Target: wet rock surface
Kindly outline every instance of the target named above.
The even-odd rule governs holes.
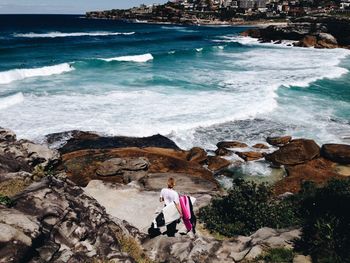
[[[320,155],[320,148],[313,140],[303,139],[297,139],[292,141],[278,150],[270,154],[265,155],[266,160],[278,165],[294,165],[304,163],[317,157]]]
[[[350,164],[350,145],[340,144],[326,144],[322,146],[321,151],[321,155],[326,158],[332,161],[342,164]]]

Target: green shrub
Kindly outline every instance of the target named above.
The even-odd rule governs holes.
[[[300,194],[302,197],[300,203],[300,213],[303,217],[302,225],[303,231],[301,240],[297,242],[296,248],[306,254],[310,254],[316,263],[339,263],[350,262],[350,179],[344,180],[337,179],[329,181],[325,187],[321,188],[317,188],[309,184],[304,186]]]
[[[7,196],[0,195],[0,204],[1,204],[8,207],[11,207],[16,203]]]
[[[257,230],[262,227],[283,228],[298,224],[299,222],[294,202],[290,199],[280,200],[276,200],[273,196],[271,188],[265,184],[257,184],[253,182],[248,182],[241,179],[236,179],[233,184],[232,188],[228,192],[227,196],[213,200],[211,204],[201,209],[199,216],[207,228],[211,230],[227,236],[242,235],[248,235],[252,232]]]
[[[273,263],[292,263],[293,261],[294,255],[293,250],[285,248],[271,248],[262,255],[263,256],[258,257],[256,261],[259,262],[259,260],[263,260],[264,262]]]

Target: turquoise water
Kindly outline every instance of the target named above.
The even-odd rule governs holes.
[[[330,142],[350,142],[350,51],[341,49],[327,50],[296,48],[285,45],[259,44],[255,40],[238,36],[245,27],[192,27],[164,25],[135,24],[104,20],[89,20],[76,16],[0,16],[0,126],[11,128],[22,138],[41,140],[45,134],[75,129],[90,130],[112,135],[144,136],[160,133],[173,139],[183,148],[198,146],[213,149],[218,140],[238,139],[252,143],[263,141],[266,136],[285,134],[316,139],[319,143]]]

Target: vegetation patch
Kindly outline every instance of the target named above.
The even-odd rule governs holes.
[[[121,245],[121,248],[122,252],[125,252],[130,256],[138,263],[153,263],[153,262],[146,254],[139,243],[131,236],[120,233],[117,236],[117,237]]]
[[[15,203],[12,199],[7,196],[4,196],[0,194],[0,204],[8,207],[12,207]]]
[[[204,207],[200,211],[200,219],[208,229],[230,237],[237,235],[249,235],[253,232],[263,227],[282,228],[298,225],[300,222],[293,201],[289,199],[279,200],[275,199],[271,188],[266,184],[258,184],[240,179],[236,179],[233,184],[227,195],[221,198],[214,199],[209,206]]]
[[[4,181],[0,183],[0,195],[4,196],[8,196],[11,197],[23,191],[28,185],[29,184],[23,181],[25,180],[21,179],[18,179],[18,178],[16,179],[12,179]]]

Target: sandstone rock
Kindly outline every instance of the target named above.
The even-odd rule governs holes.
[[[218,190],[219,186],[216,182],[211,181],[198,177],[192,177],[186,174],[174,173],[157,173],[153,174],[149,174],[141,180],[142,183],[145,189],[149,191],[159,191],[167,185],[167,178],[172,177],[176,180],[176,185],[175,187],[178,192],[183,193],[207,193],[212,192]]]
[[[147,170],[149,166],[149,161],[145,158],[113,158],[103,162],[98,168],[96,172],[98,176],[108,176],[121,175],[126,171],[134,171]]]
[[[222,158],[215,156],[209,156],[208,159],[208,169],[214,172],[220,171],[221,170],[227,167],[231,164],[231,162],[223,158]]]
[[[245,260],[252,260],[256,258],[262,254],[263,252],[263,250],[261,246],[259,245],[255,246],[254,246],[245,257]]]
[[[319,33],[317,36],[318,42],[317,40],[317,45],[314,47],[321,48],[336,48],[338,47],[338,43],[335,37],[330,34],[326,33]]]
[[[55,162],[57,163],[59,159],[59,155],[57,151],[55,150],[50,149],[47,145],[36,144],[28,141],[26,141],[22,143],[22,145],[23,149],[28,153],[27,158],[29,160],[29,164],[34,167],[35,166],[39,164],[45,167],[49,162]]]
[[[8,129],[5,129],[0,127],[0,143],[3,142],[12,142],[16,141],[16,134],[12,131]]]
[[[342,164],[350,164],[350,145],[340,144],[326,144],[322,146],[321,150],[321,154],[323,157],[335,162]]]
[[[259,143],[254,145],[251,147],[258,149],[268,149],[270,148],[266,145],[267,144]]]
[[[229,150],[225,148],[218,148],[215,152],[216,155],[219,156],[228,156],[233,154],[234,152],[231,150]]]
[[[219,142],[217,145],[218,148],[244,148],[248,147],[248,145],[244,143],[237,141],[221,141],[223,142]]]
[[[252,161],[260,159],[264,157],[263,153],[259,152],[235,152],[235,154],[239,156],[241,158],[246,161]]]
[[[293,263],[312,263],[312,261],[311,256],[297,255],[293,258]]]
[[[93,199],[84,194],[83,190],[69,181],[64,181],[51,177],[46,177],[38,183],[33,184],[20,194],[15,197],[16,205],[12,208],[0,209],[0,216],[0,262],[21,262],[25,261],[38,262],[91,262],[93,258],[100,259],[114,259],[124,262],[134,262],[127,254],[121,252],[121,244],[117,235],[132,235],[137,239],[145,237],[136,230],[129,231],[126,229],[134,229],[130,226],[121,225],[109,217],[101,206]],[[15,242],[3,242],[7,240]]]
[[[188,161],[195,162],[201,164],[205,163],[207,160],[207,152],[203,149],[199,147],[195,147],[191,149],[190,149],[188,153],[187,158]]]
[[[278,165],[294,165],[304,163],[317,157],[320,155],[320,149],[318,145],[312,140],[302,139],[298,139],[292,141],[288,144],[282,147],[278,150],[270,154],[265,155],[266,160]]]
[[[292,139],[292,137],[290,136],[284,136],[282,137],[268,137],[266,140],[270,145],[275,146],[281,146],[285,145],[291,141]]]
[[[306,35],[302,40],[295,44],[295,46],[304,47],[313,47],[317,46],[317,40],[316,36],[308,35]]]
[[[99,150],[85,150],[64,154],[62,158],[63,163],[61,169],[67,171],[69,178],[79,185],[86,186],[90,180],[101,179],[101,176],[96,175],[96,171],[102,162],[115,158],[119,158],[123,159],[128,158],[146,158],[149,162],[148,173],[184,173],[194,177],[200,177],[214,182],[215,180],[211,172],[204,168],[196,162],[191,162],[187,160],[187,153],[188,152],[170,149],[149,147],[151,148],[123,148]],[[120,183],[123,183],[123,178],[119,176],[111,176],[103,178],[104,181]]]
[[[287,166],[286,168],[288,176],[277,182],[274,186],[274,190],[277,195],[282,194],[286,192],[290,192],[295,193],[299,192],[301,188],[301,184],[306,181],[311,181],[315,183],[319,186],[322,186],[328,181],[332,178],[341,178],[342,176],[337,173],[336,169],[335,164],[330,161],[323,158],[317,158],[306,163],[298,165],[292,166]]]

